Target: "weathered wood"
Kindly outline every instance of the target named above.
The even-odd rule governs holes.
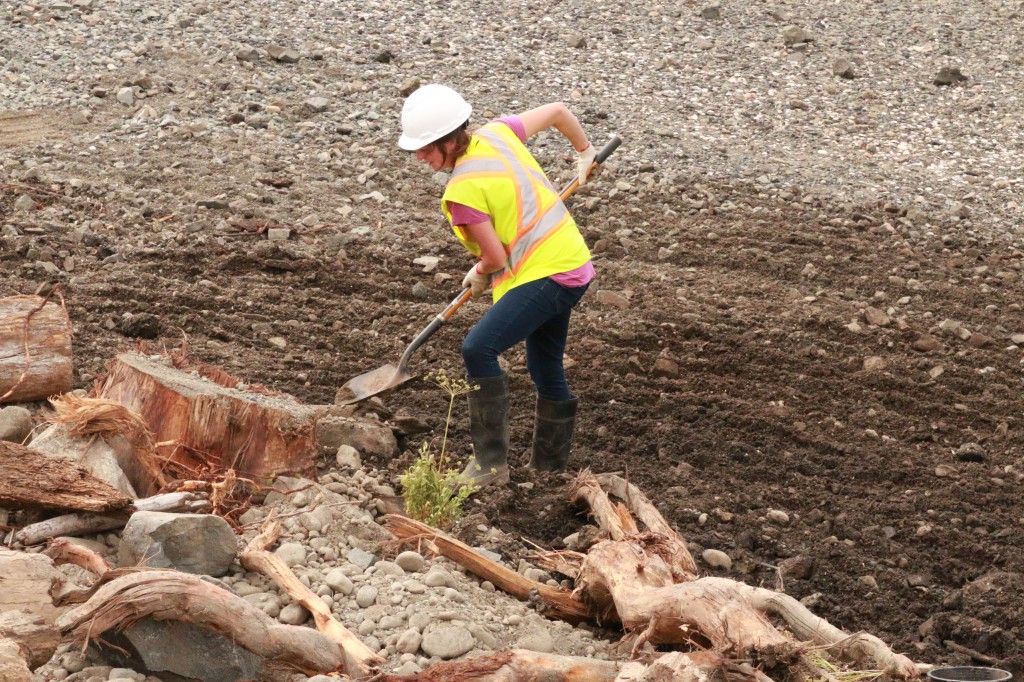
[[[385,527],[400,539],[416,538],[434,544],[438,553],[466,568],[482,579],[490,581],[498,588],[521,599],[531,599],[536,595],[543,604],[541,611],[547,615],[571,622],[579,622],[593,618],[594,613],[587,604],[578,598],[570,591],[529,580],[512,570],[490,560],[460,541],[428,525],[401,515],[386,515]]]
[[[55,517],[26,526],[15,533],[14,540],[18,545],[25,546],[35,545],[55,537],[66,536],[78,536],[97,533],[122,528],[126,525],[130,517],[130,512],[114,512],[110,513],[79,513],[67,514]]]
[[[55,539],[43,553],[52,559],[57,566],[68,564],[78,566],[98,576],[102,576],[113,567],[105,559],[95,552],[85,547],[72,543],[65,539]]]
[[[672,551],[685,543],[638,491],[616,477],[598,478],[584,471],[575,484],[575,496],[587,501],[599,522],[614,539],[596,544],[589,550],[575,585],[605,614],[617,616],[625,629],[639,634],[635,650],[643,643],[687,645],[764,659],[820,676],[805,654],[807,643],[827,649],[831,655],[862,667],[881,670],[895,678],[915,678],[921,673],[909,658],[895,653],[876,637],[864,634],[849,635],[812,614],[792,597],[724,578],[695,578]],[[625,496],[628,504],[642,512],[646,530],[640,531],[624,506],[612,503],[602,484]],[[768,619],[769,614],[780,617],[787,623],[797,640],[776,628]]]
[[[321,599],[300,581],[281,559],[266,550],[280,537],[280,526],[271,515],[264,523],[259,534],[252,539],[238,556],[239,563],[248,570],[266,575],[288,593],[292,600],[306,608],[313,616],[318,630],[339,644],[345,659],[345,669],[350,675],[357,676],[367,675],[373,666],[379,666],[385,660],[372,651],[353,634],[337,621]]]
[[[771,678],[748,664],[731,660],[716,652],[708,651],[695,652],[671,652],[659,657],[648,664],[634,661],[624,665],[615,682],[706,682],[710,680],[717,680],[721,682],[772,682]]]
[[[31,668],[38,667],[50,659],[60,640],[54,623],[64,610],[54,605],[52,597],[65,587],[65,578],[49,558],[42,555],[11,551],[0,547],[0,636],[15,642],[22,648],[24,657]]]
[[[132,499],[123,495],[107,483],[95,477],[85,469],[72,462],[56,459],[26,447],[14,443],[0,442],[0,507],[19,509],[48,509],[105,512],[128,507]]]
[[[615,682],[622,664],[595,659],[539,653],[534,651],[517,649],[492,653],[465,659],[438,663],[419,673],[405,676],[389,674],[381,675],[382,682],[449,682],[457,680],[471,680],[478,682]]]
[[[310,628],[280,624],[243,599],[194,575],[164,570],[143,570],[120,576],[100,586],[85,604],[68,611],[56,621],[65,640],[83,642],[114,628],[126,628],[143,619],[183,621],[230,638],[233,642],[274,665],[312,674],[344,670],[345,657],[341,647],[334,640]]]
[[[156,442],[162,458],[194,471],[206,467],[216,470],[234,469],[240,476],[266,483],[280,474],[312,476],[317,449],[315,427],[318,411],[287,396],[273,396],[239,390],[172,367],[159,360],[136,353],[119,354],[112,363],[99,396],[115,400],[142,416]],[[153,486],[140,486],[139,494],[149,495],[157,491]],[[210,373],[215,378],[224,381],[220,374]]]
[[[697,576],[697,567],[684,539],[676,533],[641,490],[621,477],[613,474],[603,474],[595,477],[602,488],[612,495],[624,501],[625,505],[650,532],[661,536],[664,540],[660,546],[666,550],[662,557],[673,567],[676,580],[688,580]]]
[[[45,399],[51,396],[69,391],[73,384],[73,362],[70,322],[66,311],[61,304],[35,296],[13,296],[0,299],[0,402],[26,402]]]
[[[62,515],[26,526],[17,532],[14,537],[15,542],[23,546],[34,545],[49,539],[62,536],[78,536],[122,528],[126,525],[132,510],[102,514],[86,513],[77,513]],[[137,511],[150,511],[200,513],[209,510],[210,506],[208,495],[202,492],[174,492],[135,500],[131,506]]]

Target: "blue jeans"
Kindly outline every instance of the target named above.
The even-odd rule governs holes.
[[[462,353],[468,376],[472,379],[499,376],[501,372],[497,357],[525,338],[527,367],[540,396],[548,400],[561,401],[573,399],[565,378],[563,360],[571,311],[585,293],[589,285],[571,288],[565,287],[547,278],[514,287],[504,294],[468,333],[462,345]]]

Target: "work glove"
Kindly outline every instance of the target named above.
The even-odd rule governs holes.
[[[588,143],[588,146],[582,151],[578,152],[578,159],[577,163],[579,182],[579,186],[583,186],[586,184],[588,175],[597,153],[597,151],[593,144]]]
[[[472,298],[478,298],[491,287],[491,275],[486,273],[479,272],[478,267],[479,263],[476,263],[468,272],[464,278],[462,284],[463,288],[470,288]]]

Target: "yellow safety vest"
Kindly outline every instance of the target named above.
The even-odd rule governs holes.
[[[493,297],[495,303],[512,287],[581,267],[590,260],[590,253],[574,220],[536,161],[513,131],[505,123],[491,122],[473,134],[468,149],[457,161],[442,198],[442,210],[451,224],[452,218],[447,202],[453,201],[488,214],[508,257],[507,267],[492,279]],[[473,254],[480,256],[480,247],[461,226],[452,225],[453,230],[462,244]]]

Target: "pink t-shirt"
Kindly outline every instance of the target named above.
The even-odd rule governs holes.
[[[582,286],[590,282],[596,274],[592,262],[588,260],[584,265],[571,271],[549,276],[552,280],[563,286],[570,287],[577,287]],[[460,203],[449,201],[448,206],[452,216],[452,223],[456,225],[468,225],[487,221],[491,219],[488,214]],[[525,128],[519,116],[510,116],[497,119],[495,121],[506,124],[524,144],[527,139]]]

